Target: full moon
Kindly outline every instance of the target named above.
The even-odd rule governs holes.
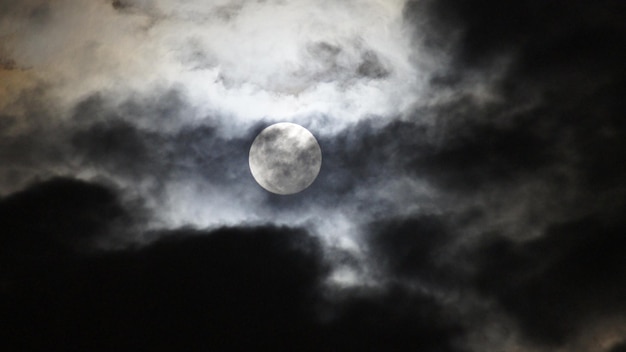
[[[316,178],[321,168],[322,155],[320,147],[314,136],[305,128],[299,125],[291,123],[277,123],[266,128],[255,138],[250,149],[249,158],[249,165],[252,175],[259,185],[269,192],[282,195],[298,193],[310,186]]]

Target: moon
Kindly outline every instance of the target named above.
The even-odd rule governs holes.
[[[262,130],[252,143],[249,154],[249,165],[252,175],[258,184],[267,191],[281,195],[295,194],[304,190],[313,183],[320,171],[322,159],[321,149],[315,137],[305,128],[297,124],[284,122],[274,124]]]

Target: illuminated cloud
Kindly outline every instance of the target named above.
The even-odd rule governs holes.
[[[624,261],[625,161],[623,50],[626,38],[621,4],[541,1],[363,0],[333,1],[67,0],[0,1],[0,302],[10,328],[0,332],[0,340],[18,343],[22,350],[72,346],[87,350],[196,349],[355,350],[362,349],[422,351],[569,351],[614,352],[624,350]],[[316,181],[304,191],[288,197],[270,194],[256,184],[248,168],[249,146],[261,130],[278,120],[298,123],[314,133],[322,150],[322,166]]]

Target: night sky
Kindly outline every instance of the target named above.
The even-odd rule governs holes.
[[[622,0],[577,1],[415,0],[0,0],[0,351],[241,351],[626,352],[626,5]],[[247,165],[250,146],[260,130],[276,122],[299,123],[314,134],[322,150],[322,169],[310,188],[293,195],[274,195],[257,185]]]

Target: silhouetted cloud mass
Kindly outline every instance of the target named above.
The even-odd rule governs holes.
[[[626,161],[625,88],[626,5],[617,1],[362,0],[325,3],[314,1],[185,1],[159,0],[85,1],[0,1],[0,351],[289,350],[620,352],[626,344],[626,221]],[[252,178],[247,157],[254,138],[268,125],[284,121],[303,125],[315,135],[323,152],[319,177],[305,191],[284,197],[264,191]]]

